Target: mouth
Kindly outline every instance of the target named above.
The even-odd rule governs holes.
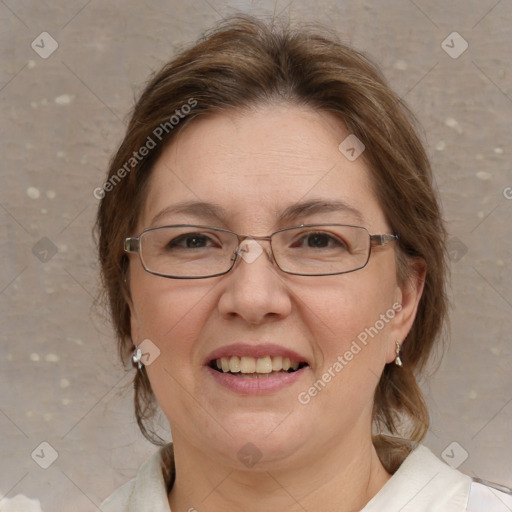
[[[284,374],[294,373],[304,368],[309,366],[307,362],[295,360],[288,357],[267,355],[262,357],[239,356],[233,355],[234,356],[216,358],[211,360],[208,365],[212,369],[222,374],[229,374],[240,378],[259,379]]]

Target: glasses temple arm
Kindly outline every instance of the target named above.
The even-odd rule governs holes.
[[[399,237],[399,235],[395,234],[382,234],[380,235],[370,235],[370,238],[371,242],[377,245],[384,245],[390,242],[398,241]]]
[[[140,247],[140,243],[139,238],[126,238],[124,241],[124,251],[129,253],[134,252],[138,252]]]

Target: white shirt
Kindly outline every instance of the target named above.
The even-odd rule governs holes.
[[[512,508],[512,494],[475,482],[468,476],[452,468],[434,456],[428,448],[420,445],[412,451],[384,486],[360,512],[510,512]],[[174,480],[172,451],[171,445],[167,445],[155,454],[141,466],[136,477],[113,493],[101,506],[101,512],[171,512],[168,501],[168,492]],[[168,475],[166,479],[164,473]]]

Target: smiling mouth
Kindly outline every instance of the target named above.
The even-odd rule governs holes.
[[[209,367],[221,373],[228,374],[244,378],[256,378],[267,377],[280,374],[293,373],[309,365],[305,362],[294,361],[287,357],[277,356],[267,356],[259,358],[244,356],[240,357],[236,356],[224,357],[212,360],[209,364]]]

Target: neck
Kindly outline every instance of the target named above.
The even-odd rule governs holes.
[[[186,442],[182,437],[174,437],[176,476],[172,491],[168,497],[172,512],[184,512],[205,509],[215,512],[230,510],[243,510],[249,512],[262,512],[280,510],[291,512],[353,512],[361,510],[382,487],[391,476],[382,465],[369,435],[367,442],[358,442],[348,439],[334,447],[328,446],[320,452],[316,448],[309,459],[300,464],[295,461],[278,469],[256,470],[257,465],[251,469],[242,471],[226,465],[220,465]]]

